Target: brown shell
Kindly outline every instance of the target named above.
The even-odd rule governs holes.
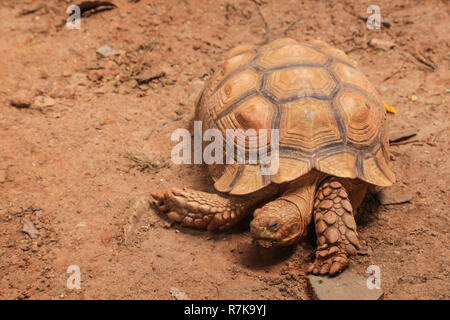
[[[347,178],[358,178],[373,185],[390,186],[396,178],[388,166],[389,156],[385,112],[382,101],[377,91],[364,75],[356,69],[345,53],[320,41],[301,43],[289,38],[276,40],[264,45],[248,45],[235,48],[229,52],[223,65],[207,84],[198,101],[196,113],[198,119],[203,121],[203,131],[212,128],[219,129],[225,138],[227,129],[279,129],[279,165],[277,171],[265,176],[261,175],[262,162],[251,163],[247,160],[244,164],[210,165],[210,171],[218,191],[234,194],[247,194],[260,189],[271,183],[281,183],[291,181],[314,169],[331,175]],[[269,137],[266,145],[257,146],[271,151]],[[250,139],[261,139],[257,130]],[[237,146],[238,137],[233,143]],[[248,142],[245,149],[248,153]]]

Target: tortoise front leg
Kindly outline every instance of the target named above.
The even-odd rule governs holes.
[[[266,192],[260,192],[256,195],[236,196],[225,196],[188,189],[173,188],[160,194],[154,194],[152,195],[155,200],[154,204],[160,210],[167,213],[168,218],[174,221],[179,222],[183,225],[203,229],[212,230],[216,229],[223,230],[236,224],[249,213],[250,209],[262,200],[267,194]]]
[[[323,183],[319,188],[314,205],[314,216],[315,228],[317,236],[317,243],[316,258],[313,264],[309,267],[308,271],[317,274],[335,274],[345,269],[349,262],[349,256],[354,255],[360,247],[359,241],[357,237],[356,225],[353,213],[353,209],[344,186],[336,179],[331,179]]]

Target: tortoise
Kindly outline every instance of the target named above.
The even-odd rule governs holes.
[[[171,219],[186,226],[210,230],[230,228],[254,210],[250,231],[253,241],[263,247],[273,247],[291,245],[305,236],[309,225],[314,222],[317,239],[315,261],[308,266],[308,272],[323,275],[340,273],[349,263],[349,257],[355,254],[360,247],[354,216],[356,209],[362,202],[369,185],[385,187],[395,183],[395,177],[388,165],[389,151],[386,112],[378,92],[365,76],[359,71],[344,52],[318,40],[302,42],[289,38],[281,38],[264,44],[239,46],[229,51],[223,65],[206,84],[196,103],[196,119],[202,122],[204,132],[209,129],[217,129],[225,135],[227,129],[278,129],[278,149],[274,158],[278,163],[277,170],[263,175],[261,169],[268,164],[259,159],[254,164],[247,160],[243,163],[209,164],[209,170],[217,193],[209,193],[183,188],[175,188],[153,195],[155,205]],[[261,138],[261,130],[255,131],[251,139]],[[270,142],[257,147],[273,150]]]

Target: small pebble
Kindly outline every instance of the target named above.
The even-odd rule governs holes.
[[[119,52],[118,52],[110,47],[111,46],[105,45],[104,45],[96,51],[101,57],[106,57],[115,56],[119,55]]]
[[[30,92],[26,90],[20,90],[14,94],[11,98],[10,101],[10,105],[17,108],[28,108],[31,106],[32,102],[32,97]]]
[[[39,236],[39,232],[35,227],[33,223],[27,218],[23,218],[23,227],[22,231],[27,234],[33,239],[37,238]]]
[[[34,211],[35,215],[39,217],[40,216],[43,214],[42,210],[36,210],[38,211]]]
[[[34,101],[33,105],[39,108],[50,107],[54,105],[55,105],[55,100],[50,97],[41,95],[42,96],[37,96]]]
[[[170,290],[170,294],[177,300],[189,300],[189,297],[182,291],[175,287],[171,287]]]
[[[369,45],[377,49],[380,49],[386,51],[395,47],[395,45],[392,41],[379,39],[373,38],[375,39],[370,40]],[[380,52],[382,52],[381,50]],[[379,54],[380,56],[380,53]]]

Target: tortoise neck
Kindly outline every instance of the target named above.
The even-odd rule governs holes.
[[[303,235],[307,229],[307,226],[311,223],[312,217],[312,212],[314,203],[315,193],[319,183],[325,179],[327,175],[314,170],[306,175],[287,185],[285,190],[280,198],[281,199],[288,201],[294,204],[298,209],[302,223],[303,229]]]

